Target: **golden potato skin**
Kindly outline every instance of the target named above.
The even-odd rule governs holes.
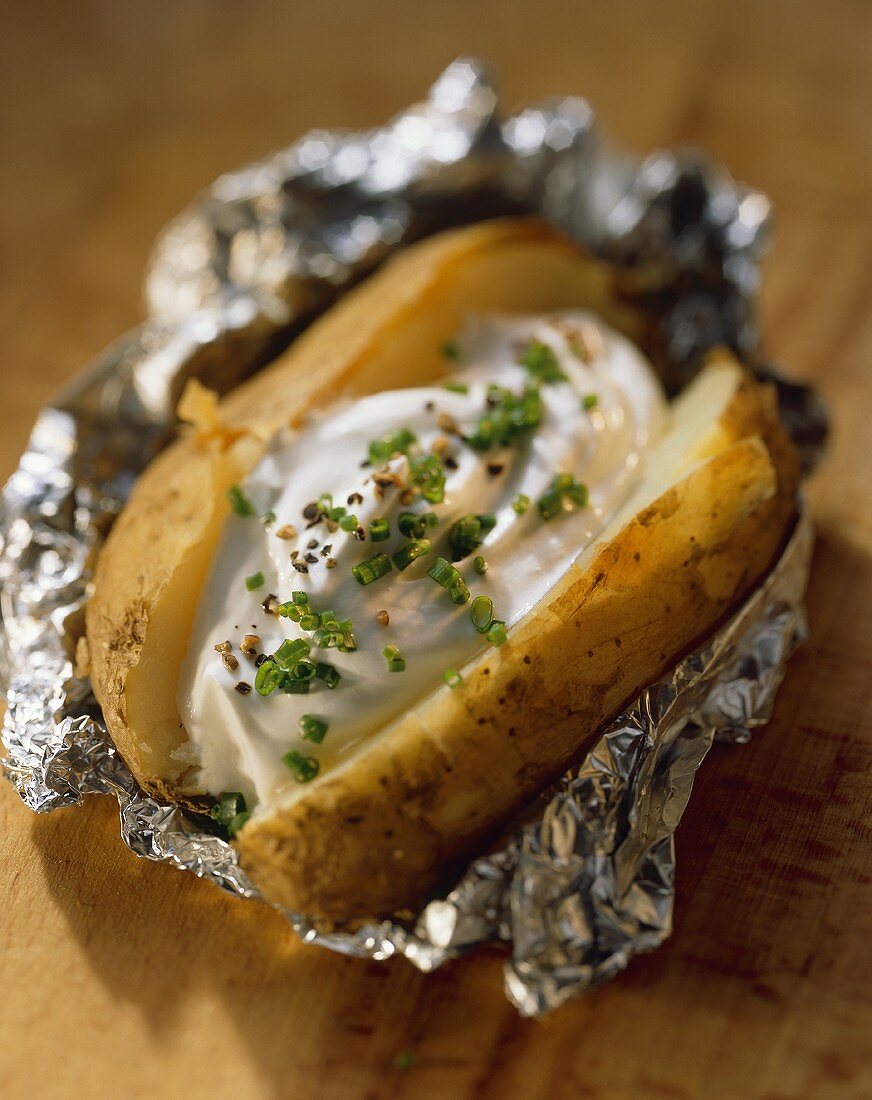
[[[603,722],[715,628],[767,572],[793,521],[796,460],[774,413],[771,396],[747,377],[733,394],[701,465],[579,562],[529,617],[510,631],[508,643],[470,662],[460,691],[436,690],[405,717],[377,734],[344,767],[317,780],[288,806],[253,818],[238,837],[242,862],[272,902],[335,922],[383,915],[417,903],[434,888],[446,864],[473,852],[541,788],[558,777]],[[406,251],[345,298],[273,365],[220,402],[221,430],[188,434],[144,472],[101,554],[87,616],[92,680],[114,742],[141,784],[157,796],[189,802],[201,794],[180,750],[187,738],[174,704],[177,680],[199,594],[227,508],[224,491],[257,463],[264,441],[282,423],[296,423],[307,410],[342,393],[361,394],[436,379],[446,370],[439,349],[467,311],[593,308],[615,327],[639,340],[642,322],[619,304],[613,274],[546,227],[527,221],[504,220],[447,233]]]

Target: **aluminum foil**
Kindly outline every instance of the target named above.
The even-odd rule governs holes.
[[[87,680],[76,676],[75,651],[94,555],[139,472],[173,434],[175,400],[192,375],[223,392],[264,362],[312,317],[395,249],[439,228],[511,211],[537,212],[619,267],[624,293],[650,315],[650,355],[674,390],[694,372],[704,349],[725,342],[778,385],[785,417],[810,468],[825,436],[825,417],[815,394],[754,361],[757,341],[753,309],[769,202],[692,153],[666,151],[640,163],[605,144],[585,100],[562,98],[503,117],[494,88],[477,62],[459,59],[442,74],[425,100],[380,129],[359,133],[314,132],[263,162],[220,179],[167,229],[158,244],[147,279],[148,320],[114,345],[41,412],[26,451],[0,502],[0,636],[7,701],[4,769],[26,805],[38,813],[77,803],[90,793],[113,793],[119,801],[122,838],[139,856],[171,862],[245,898],[258,897],[229,844],[209,831],[207,823],[141,792],[108,737]],[[541,801],[503,847],[476,860],[455,888],[405,925],[384,922],[351,932],[326,932],[301,914],[286,914],[300,937],[340,952],[376,958],[402,954],[425,972],[489,939],[507,942],[506,993],[524,1015],[536,1015],[620,971],[635,953],[655,948],[670,933],[675,867],[673,837],[699,765],[717,735],[738,742],[767,718],[790,651],[804,633],[803,596],[812,541],[804,517],[772,576],[727,626],[605,729],[584,764]]]

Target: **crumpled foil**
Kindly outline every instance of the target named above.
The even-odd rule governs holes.
[[[164,232],[147,277],[148,320],[114,344],[41,413],[18,469],[6,485],[0,505],[0,643],[8,703],[3,730],[6,772],[25,804],[38,813],[77,803],[90,793],[113,793],[119,801],[122,838],[139,856],[171,862],[244,898],[258,897],[230,845],[181,808],[158,803],[140,791],[107,735],[87,680],[75,676],[75,651],[94,556],[141,469],[174,434],[174,404],[190,376],[224,392],[268,359],[317,313],[393,251],[429,232],[500,213],[533,212],[546,217],[620,269],[624,293],[651,317],[651,356],[671,390],[692,375],[705,348],[725,342],[764,376],[776,381],[785,418],[810,469],[822,445],[827,423],[817,395],[755,362],[757,263],[769,216],[769,202],[691,152],[658,152],[640,163],[605,144],[585,100],[561,98],[502,117],[495,91],[479,64],[459,59],[441,75],[425,100],[380,129],[358,133],[314,132],[263,162],[221,178]],[[340,952],[381,959],[400,953],[425,972],[489,939],[507,942],[506,993],[523,1015],[538,1015],[623,969],[634,954],[655,948],[670,933],[675,865],[673,838],[698,768],[716,736],[739,742],[767,718],[790,651],[805,634],[803,599],[810,557],[811,529],[804,516],[770,578],[723,629],[603,730],[586,761],[542,800],[502,848],[477,859],[448,896],[432,901],[407,925],[383,921],[352,932],[328,932],[299,914],[286,914],[300,937]]]

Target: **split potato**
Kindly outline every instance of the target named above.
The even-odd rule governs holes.
[[[619,515],[537,606],[510,630],[505,646],[479,654],[462,667],[463,691],[434,685],[407,714],[360,742],[343,763],[273,806],[260,806],[237,837],[242,863],[272,902],[335,923],[385,915],[419,904],[457,862],[474,853],[530,799],[578,758],[603,722],[716,628],[766,574],[784,542],[794,518],[797,465],[768,390],[757,385],[726,352],[718,354],[672,406],[670,430],[646,458],[645,476]],[[198,790],[196,769],[185,761],[186,733],[176,705],[177,683],[200,594],[228,508],[225,491],[253,469],[274,432],[341,395],[359,395],[437,380],[447,369],[439,350],[469,312],[543,312],[574,307],[593,309],[609,324],[644,345],[645,321],[621,302],[615,273],[539,222],[502,220],[446,233],[411,247],[347,295],[272,365],[214,407],[207,396],[187,400],[186,414],[196,425],[145,470],[102,550],[86,615],[91,677],[112,738],[141,785],[157,796],[198,806],[221,792]]]

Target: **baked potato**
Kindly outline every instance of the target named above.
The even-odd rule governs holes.
[[[526,803],[576,761],[602,723],[715,629],[767,573],[789,533],[795,514],[797,460],[778,421],[772,393],[757,384],[727,352],[718,352],[669,409],[667,425],[646,450],[640,473],[546,591],[489,646],[483,636],[462,654],[450,683],[417,683],[402,710],[349,743],[321,772],[257,794],[257,805],[237,819],[234,831],[242,862],[269,901],[336,924],[395,913],[419,904],[461,860],[481,849]],[[318,409],[452,376],[456,364],[442,352],[468,314],[537,315],[584,307],[634,343],[645,343],[645,319],[621,300],[616,274],[546,226],[529,220],[500,220],[446,233],[411,247],[347,295],[270,366],[219,403],[203,390],[188,390],[179,410],[192,426],[144,472],[102,549],[86,614],[91,681],[114,742],[142,786],[156,796],[204,809],[228,792],[207,782],[178,703],[180,678],[213,573],[222,533],[234,519],[228,497],[264,460],[278,432],[302,432]],[[386,458],[408,463],[408,457],[394,450]]]

